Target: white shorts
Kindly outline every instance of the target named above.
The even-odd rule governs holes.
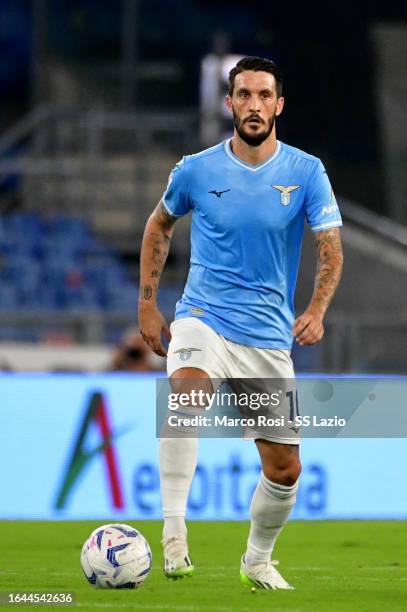
[[[220,379],[235,378],[282,378],[291,379],[295,377],[293,365],[289,350],[257,348],[236,343],[226,339],[196,317],[186,317],[174,321],[170,326],[172,338],[168,348],[167,367],[168,376],[172,375],[176,370],[186,367],[198,368],[206,372],[210,378]]]
[[[186,317],[174,321],[170,326],[172,337],[168,348],[167,365],[167,373],[170,378],[179,368],[197,368],[206,372],[210,378],[219,381],[234,379],[280,379],[286,381],[286,387],[295,392],[295,374],[289,350],[259,348],[238,344],[223,337],[202,321],[194,317]],[[272,441],[288,444],[299,444],[299,431],[288,426],[259,432],[256,438],[268,439]],[[288,421],[290,406],[288,400],[277,409],[270,408],[269,415],[274,418],[284,416],[285,422]],[[246,437],[254,438],[253,431]]]

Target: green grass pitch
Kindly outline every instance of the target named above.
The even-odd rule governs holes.
[[[104,522],[22,522],[0,521],[1,560],[0,567],[0,591],[74,591],[77,605],[63,609],[94,610],[196,611],[225,612],[264,610],[275,612],[320,611],[407,611],[407,522],[296,522],[288,523],[276,547],[274,557],[280,560],[280,572],[297,587],[295,591],[257,591],[253,594],[242,586],[239,579],[239,562],[248,532],[248,523],[232,522],[189,522],[190,553],[196,568],[195,576],[172,582],[163,576],[160,540],[162,523],[125,521],[137,527],[149,541],[153,552],[153,568],[145,584],[138,590],[96,590],[87,583],[81,572],[79,554],[83,543],[92,530]],[[17,605],[4,605],[0,609],[17,609]],[[54,608],[35,605],[36,610]]]

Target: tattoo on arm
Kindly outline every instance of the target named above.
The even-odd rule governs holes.
[[[312,303],[320,309],[324,314],[332,299],[341,277],[343,265],[343,255],[339,228],[332,229],[316,233],[317,261],[317,266],[314,293],[312,299]]]
[[[178,218],[170,214],[164,206],[164,205],[161,199],[154,212],[154,217],[157,222],[162,226],[165,231],[170,231]]]
[[[141,294],[142,298],[146,300],[150,300],[153,294],[153,291],[151,286],[149,285],[145,285],[141,287]]]
[[[153,260],[159,269],[155,271],[160,275],[168,254],[172,231],[173,226],[177,218],[172,216],[167,212],[161,200],[154,212],[154,219],[160,227],[161,231],[159,232],[152,232]]]
[[[152,232],[151,235],[152,243],[153,251],[152,249],[153,261],[158,268],[162,270],[168,254],[170,241],[170,238],[161,233]]]
[[[168,213],[161,200],[150,218],[147,224],[143,239],[141,254],[140,272],[141,282],[141,286],[139,296],[140,300],[153,301],[157,295],[159,280],[168,254],[173,228],[176,218]]]

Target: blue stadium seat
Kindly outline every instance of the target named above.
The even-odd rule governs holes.
[[[38,282],[42,272],[42,268],[38,262],[32,257],[25,254],[16,253],[18,254],[8,254],[4,259],[4,263],[3,272],[4,274],[10,282],[14,283],[17,288],[20,288],[25,285],[31,285]]]
[[[81,267],[70,259],[61,257],[48,260],[45,261],[43,267],[43,280],[48,286],[52,286],[57,290],[63,290],[65,286],[69,286],[69,284],[77,286],[83,284],[83,280],[80,282],[80,278],[84,279]],[[70,274],[73,278],[75,275],[79,278],[77,282],[72,281],[70,284]]]
[[[29,213],[20,213],[0,217],[0,307],[3,311],[16,309],[48,311],[62,310],[87,311],[105,309],[114,312],[135,313],[137,302],[137,288],[130,283],[128,272],[112,249],[104,245],[93,236],[88,223],[81,219],[61,215],[46,223],[39,215]],[[39,336],[40,329],[21,329],[21,337]]]
[[[93,259],[97,259],[101,257],[106,258],[113,260],[115,257],[114,251],[109,247],[101,243],[99,240],[92,236],[90,236],[89,240],[85,243],[81,245],[80,249],[81,253],[86,259],[86,261],[90,263]]]
[[[99,263],[93,263],[85,267],[85,273],[87,281],[94,288],[98,295],[100,304],[108,306],[109,301],[108,294],[120,289],[128,283],[125,270],[115,262],[103,266]]]
[[[37,215],[33,213],[12,213],[14,214],[7,215],[3,217],[4,228],[8,236],[13,236],[14,239],[20,242],[29,242],[27,243],[39,242],[44,234],[44,224],[41,218]]]
[[[10,283],[4,281],[0,281],[0,310],[7,311],[14,311],[20,308],[20,303],[19,299],[18,292],[15,286]]]
[[[127,282],[119,285],[118,284],[107,288],[105,296],[106,301],[105,304],[106,310],[113,312],[133,313],[136,317],[138,296],[138,291],[135,285]]]
[[[97,295],[93,289],[88,286],[76,287],[78,288],[69,287],[65,287],[61,293],[63,307],[65,310],[78,311],[87,310],[85,311],[100,310],[100,303]]]
[[[61,299],[58,293],[54,287],[48,287],[43,285],[36,288],[25,301],[25,307],[27,310],[40,311],[51,311],[60,310],[61,306]]]
[[[81,245],[85,244],[90,240],[91,234],[89,224],[82,219],[60,215],[56,217],[49,222],[48,227],[48,235],[50,237],[76,245]]]
[[[174,312],[176,303],[180,298],[180,293],[179,288],[167,287],[164,286],[160,288],[158,296],[158,306],[166,316],[172,316]]]
[[[41,257],[44,262],[53,261],[56,259],[60,259],[69,260],[70,262],[79,261],[80,257],[76,243],[65,239],[61,240],[53,236],[47,236],[42,241],[40,247],[40,253]]]

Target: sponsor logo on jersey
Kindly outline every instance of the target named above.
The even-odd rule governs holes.
[[[286,206],[290,204],[291,198],[291,192],[300,188],[300,185],[282,186],[284,185],[272,185],[272,187],[280,192],[280,201],[283,206]]]
[[[322,210],[322,216],[323,216],[327,214],[331,214],[335,212],[338,208],[338,206],[335,200],[334,199],[333,189],[331,188],[329,205],[328,206],[324,206]]]
[[[338,208],[338,206],[335,202],[334,204],[330,204],[329,206],[324,206],[322,210],[322,216],[326,215],[327,214],[331,214],[335,212]]]
[[[219,198],[225,193],[231,191],[231,189],[230,188],[222,191],[212,190],[207,193],[209,193],[214,195],[218,198]]]
[[[190,359],[192,352],[198,351],[202,351],[199,349],[190,347],[188,348],[182,348],[175,351],[174,350],[174,354],[179,354],[181,360],[184,361]]]

